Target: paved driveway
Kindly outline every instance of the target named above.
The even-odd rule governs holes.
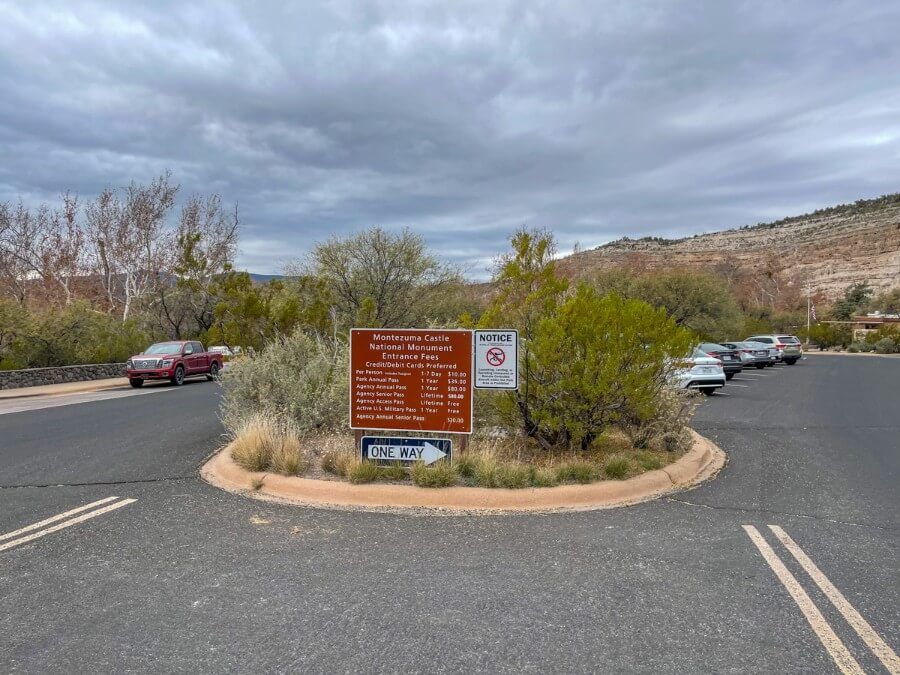
[[[717,479],[695,490],[636,507],[588,513],[494,517],[425,517],[304,509],[252,501],[221,492],[196,479],[197,466],[220,443],[215,386],[200,383],[147,395],[127,392],[110,399],[0,414],[0,671],[161,670],[309,671],[822,672],[861,670],[876,673],[899,667],[890,657],[900,645],[900,616],[898,559],[900,438],[900,360],[811,356],[797,365],[739,375],[722,395],[705,400],[694,425],[725,448],[730,462]]]

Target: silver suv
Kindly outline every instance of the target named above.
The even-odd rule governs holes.
[[[802,346],[799,339],[795,336],[789,335],[780,335],[773,334],[769,335],[759,335],[746,338],[746,341],[752,341],[766,344],[776,348],[776,360],[781,361],[789,365],[794,365],[802,356]]]

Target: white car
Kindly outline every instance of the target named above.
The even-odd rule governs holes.
[[[721,361],[708,355],[699,349],[695,349],[691,357],[685,359],[685,366],[676,370],[673,376],[673,383],[676,387],[684,389],[691,388],[700,390],[707,395],[713,395],[716,390],[725,386],[726,378]]]

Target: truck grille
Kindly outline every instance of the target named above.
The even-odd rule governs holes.
[[[156,359],[144,359],[140,360],[133,360],[133,362],[135,369],[150,369],[157,368],[159,361]]]

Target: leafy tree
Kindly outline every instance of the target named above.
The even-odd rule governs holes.
[[[835,346],[839,346],[846,348],[852,341],[852,332],[849,326],[839,324],[817,323],[810,327],[809,336],[810,341],[816,345],[822,350]]]
[[[423,327],[429,324],[453,319],[460,314],[462,287],[462,278],[458,271],[442,263],[426,249],[423,238],[407,229],[397,234],[390,233],[380,228],[372,228],[344,238],[334,237],[316,246],[307,263],[305,272],[327,283],[328,296],[333,300],[338,322],[344,329],[353,326],[382,327]],[[302,271],[293,266],[287,271],[296,273]]]
[[[677,324],[693,331],[699,338],[713,341],[726,340],[743,332],[744,320],[737,301],[724,283],[715,276],[683,271],[653,273],[641,276],[618,273],[606,273],[595,277],[594,285],[602,294],[613,290],[626,297],[642,300],[657,308],[664,308]]]
[[[568,287],[568,283],[556,275],[554,258],[556,247],[552,234],[546,231],[523,229],[514,233],[510,240],[512,251],[498,260],[494,276],[495,294],[489,306],[480,318],[478,325],[483,328],[513,328],[519,330],[520,346],[520,389],[496,397],[501,413],[509,421],[520,419],[527,435],[532,436],[536,433],[538,426],[532,415],[534,377],[531,371],[533,360],[531,353],[533,341],[541,321],[556,310]]]
[[[869,308],[873,311],[878,311],[887,314],[895,314],[900,313],[900,287],[896,287],[878,295],[870,304]]]
[[[843,295],[834,305],[832,309],[832,314],[835,319],[840,320],[851,320],[853,316],[865,310],[873,294],[873,288],[866,282],[861,282],[852,285],[846,288]]]

